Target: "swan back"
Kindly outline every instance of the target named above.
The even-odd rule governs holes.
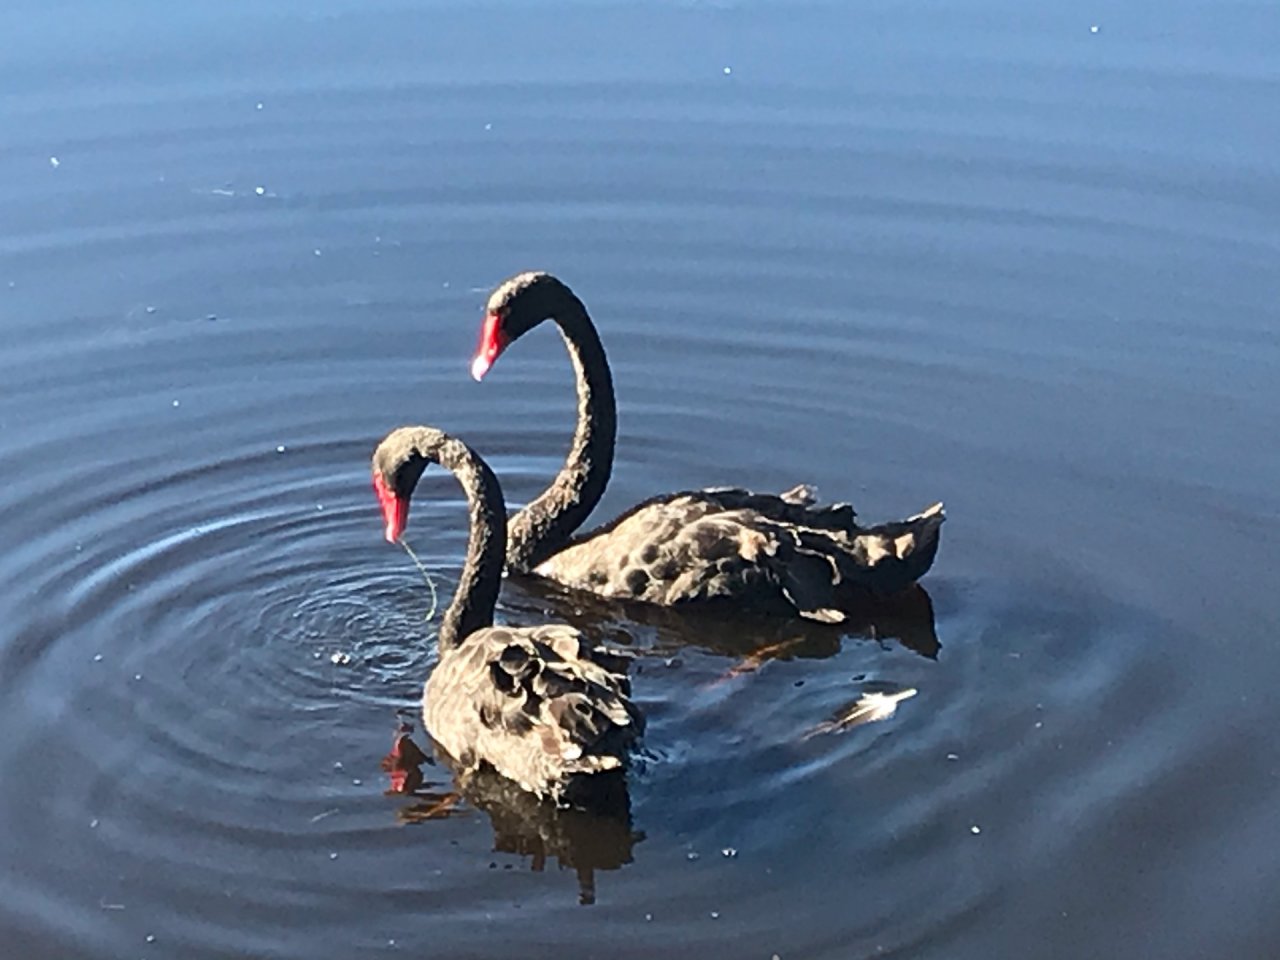
[[[630,684],[626,674],[629,656],[594,644],[569,625],[555,624],[521,628],[498,626],[477,631],[443,655],[428,681],[424,696],[424,720],[435,742],[466,769],[484,762],[533,793],[558,799],[569,778],[582,774],[594,774],[622,768],[626,752],[643,731],[643,717],[630,699]]]

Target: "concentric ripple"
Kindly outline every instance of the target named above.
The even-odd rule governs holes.
[[[0,800],[23,824],[6,839],[10,861],[28,866],[0,881],[33,941],[122,952],[152,938],[186,954],[267,951],[277,924],[333,923],[325,937],[345,950],[371,943],[371,923],[394,940],[429,930],[453,939],[479,914],[518,924],[510,899],[557,913],[587,901],[667,918],[652,947],[669,937],[710,947],[721,934],[702,919],[731,915],[735,938],[770,934],[766,902],[822,865],[815,843],[876,872],[889,888],[929,891],[930,914],[897,918],[887,893],[851,914],[838,885],[788,908],[797,921],[815,924],[837,910],[858,935],[912,943],[991,903],[1000,886],[988,880],[957,892],[936,864],[968,861],[969,823],[995,830],[991,786],[1060,775],[1053,732],[1099,737],[1089,718],[1109,714],[1134,731],[1158,714],[1167,697],[1130,697],[1148,638],[1125,616],[1087,615],[1103,598],[1047,593],[1013,604],[1004,588],[941,577],[844,634],[820,627],[612,608],[524,583],[507,584],[501,615],[517,623],[562,618],[637,652],[636,693],[650,719],[647,748],[631,778],[631,819],[590,825],[520,807],[492,790],[456,802],[448,770],[430,766],[415,798],[388,797],[380,759],[415,706],[434,655],[432,628],[463,552],[465,508],[450,477],[427,474],[409,528],[438,594],[404,553],[385,544],[368,480],[369,437],[322,439],[327,427],[279,420],[248,391],[221,401],[230,411],[194,424],[174,417],[118,447],[108,470],[84,457],[13,487],[11,510],[31,534],[6,571],[8,591],[24,590],[38,612],[4,651],[3,702],[5,780]],[[517,501],[555,468],[555,428],[479,435]],[[856,697],[868,682],[918,688],[893,719],[842,734],[807,738],[805,732]],[[85,445],[85,421],[68,419],[6,454],[7,466],[50,460],[52,450]],[[624,492],[661,461],[657,436],[619,458]],[[271,427],[284,443],[230,436],[220,446],[215,418]],[[163,410],[158,391],[96,409],[105,424],[138,407]],[[323,387],[281,376],[276,390],[319,406]],[[563,371],[548,362],[543,383],[549,411],[564,401]],[[574,870],[578,879],[532,884],[547,861]],[[1071,778],[1107,778],[1085,754],[1070,765]],[[34,779],[52,802],[33,806],[25,798]],[[73,862],[41,854],[53,845],[77,851]],[[336,383],[357,380],[356,370],[335,365]],[[416,919],[423,903],[438,903],[429,921]]]

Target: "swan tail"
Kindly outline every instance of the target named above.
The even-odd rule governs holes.
[[[863,529],[848,539],[841,566],[846,580],[880,595],[896,594],[924,576],[932,566],[939,546],[941,528],[947,516],[940,501],[920,513],[901,521],[894,521]]]

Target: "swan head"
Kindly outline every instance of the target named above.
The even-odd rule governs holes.
[[[372,473],[373,485],[384,517],[386,541],[394,543],[399,540],[407,524],[411,497],[426,467],[433,462],[437,462],[438,452],[445,439],[443,432],[431,428],[403,427],[391,432],[375,449],[372,460]]]
[[[504,350],[514,341],[544,320],[557,314],[566,302],[566,296],[573,298],[566,286],[552,275],[544,272],[525,272],[514,276],[500,284],[490,295],[476,353],[471,363],[471,374],[476,381],[481,380]]]

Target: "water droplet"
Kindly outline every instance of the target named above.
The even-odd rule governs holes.
[[[256,186],[255,191],[256,195],[261,196],[265,195],[266,190],[264,186]]]
[[[1090,32],[1093,34],[1097,34],[1100,29],[1099,25],[1090,25]]]
[[[719,919],[720,915],[718,911],[711,911],[709,915],[711,919]]]
[[[970,827],[970,831],[972,834],[977,835],[981,833],[981,828],[976,824]]]
[[[60,161],[58,157],[54,156],[50,156],[49,160],[50,166],[57,169],[60,165]]]
[[[351,783],[355,786],[362,786],[362,780],[358,778],[354,778]]]
[[[337,852],[331,852],[329,855],[329,859],[332,861],[337,860],[339,856]]]
[[[103,659],[103,655],[99,653],[94,655],[93,660],[95,662],[101,662]]]
[[[94,818],[90,821],[89,825],[91,829],[96,829],[100,822],[98,818]]]
[[[149,934],[144,938],[147,943],[155,943],[156,939],[155,935]]]
[[[724,75],[731,75],[732,71],[731,67],[725,66],[723,70]]]
[[[261,111],[264,107],[264,106],[263,102],[257,102],[255,105],[255,109]]]
[[[172,406],[176,408],[180,406],[180,402],[177,398],[172,401]]]
[[[284,453],[287,448],[283,445],[279,445],[275,448],[277,453]]]

